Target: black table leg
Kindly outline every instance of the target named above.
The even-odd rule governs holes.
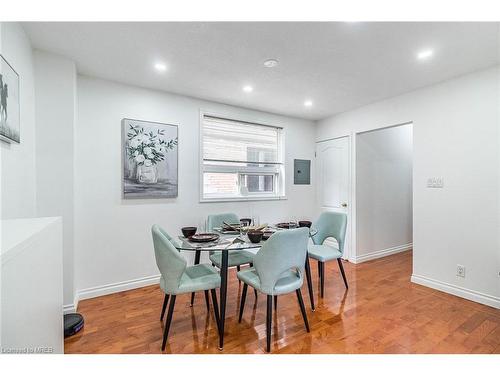
[[[194,265],[195,265],[199,264],[200,260],[201,252],[200,250],[196,250],[195,254]],[[191,298],[190,306],[193,306],[194,303],[195,293],[193,292],[192,291]]]
[[[313,292],[312,280],[311,276],[311,272],[308,253],[307,255],[306,253],[305,270],[308,287],[309,296],[310,300],[311,306],[312,311],[315,311],[314,299]]]
[[[227,286],[228,261],[228,251],[222,251],[222,255],[220,275],[221,276],[220,299],[220,313],[219,336],[219,350],[223,350],[224,337],[225,319],[226,306]]]

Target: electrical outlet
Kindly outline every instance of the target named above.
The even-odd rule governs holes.
[[[444,186],[444,181],[443,177],[431,177],[427,179],[427,187],[430,188],[443,188]]]
[[[465,266],[457,264],[457,276],[465,278]]]

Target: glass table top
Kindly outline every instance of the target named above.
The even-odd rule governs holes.
[[[241,237],[239,235],[229,234],[219,234],[220,238],[216,241],[203,243],[193,242],[182,236],[179,236],[177,241],[174,242],[174,246],[179,250],[204,251],[217,251],[240,250],[256,248],[260,248],[265,241],[262,241],[258,243],[251,243],[249,239],[245,236]]]
[[[172,242],[178,250],[199,251],[225,251],[234,250],[257,249],[263,246],[266,241],[261,241],[258,243],[252,243],[246,235],[241,236],[236,234],[225,234],[218,232],[216,233],[220,236],[218,240],[204,243],[193,242],[182,236],[180,236]],[[312,227],[310,230],[310,236],[314,236],[318,231]],[[286,229],[279,229],[275,228],[275,230],[288,230]]]

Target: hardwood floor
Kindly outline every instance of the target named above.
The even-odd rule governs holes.
[[[306,284],[302,289],[312,333],[306,333],[295,293],[279,297],[277,313],[273,313],[272,353],[500,353],[500,310],[492,308],[411,283],[411,251],[356,265],[344,262],[350,290],[345,290],[336,262],[328,262],[326,268],[325,299],[318,299],[318,278],[316,263],[311,261],[317,311],[311,312]],[[157,285],[79,302],[79,311],[85,317],[85,329],[78,334],[65,340],[65,353],[161,353],[163,324],[159,319],[164,295]],[[175,308],[166,353],[265,353],[265,327],[266,297],[260,294],[257,300],[249,291],[242,323],[238,324],[238,309],[242,286],[237,283],[234,269],[229,271],[229,278],[225,344],[223,352],[217,349],[217,331],[212,312],[208,315],[203,293],[197,293],[194,307],[189,307],[189,294],[179,296]]]

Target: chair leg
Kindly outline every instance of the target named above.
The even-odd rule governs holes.
[[[214,315],[215,317],[218,330],[219,332],[219,326],[220,322],[218,305],[217,300],[216,291],[215,289],[211,289],[212,302],[214,310]]]
[[[323,262],[319,262],[320,266],[320,282],[321,298],[325,297],[324,296],[324,291],[325,273],[324,274],[325,263]]]
[[[346,277],[343,266],[342,261],[339,257],[337,260],[342,276],[346,289],[348,289],[348,285]]]
[[[318,268],[318,279],[320,282],[321,278],[321,263],[320,261],[316,262],[319,264],[317,264]]]
[[[255,300],[256,299],[258,298],[258,293],[256,289],[254,289]],[[252,262],[248,264],[250,265],[248,266],[253,267],[253,263]]]
[[[273,299],[271,295],[267,295],[267,304],[266,325],[266,351],[270,353],[271,343],[271,333],[272,313],[272,303]]]
[[[169,297],[169,295],[165,293],[164,300],[161,313],[160,320],[161,321],[163,320],[166,308],[168,303]]]
[[[277,307],[278,297],[276,294],[274,297],[274,309],[277,310]]]
[[[302,296],[301,290],[300,288],[296,290],[296,293],[299,304],[304,322],[306,329],[307,332],[310,332],[309,324],[308,321],[304,304]]]
[[[310,264],[308,253],[306,256],[305,267],[305,271],[308,289],[309,297],[312,311],[315,312],[314,295],[311,275],[311,271]]]
[[[237,272],[238,272],[242,269],[241,268],[238,264],[237,268]],[[238,283],[241,284],[241,280],[238,279]]]
[[[240,306],[239,317],[238,322],[241,323],[242,318],[245,304],[247,291],[248,285],[245,283],[244,282],[242,293],[240,304]]]
[[[208,313],[210,310],[209,297],[209,293],[208,290],[205,290],[204,292],[205,296],[205,300]]]
[[[200,262],[201,255],[201,251],[199,250],[198,249],[195,253],[194,265],[198,265]],[[190,306],[192,307],[194,303],[195,294],[193,291],[191,295],[191,299]]]
[[[165,325],[163,338],[162,347],[162,351],[166,350],[165,349],[169,331],[172,319],[173,312],[175,304],[176,299],[176,295],[172,295],[170,300],[169,309],[167,315],[167,319]]]

